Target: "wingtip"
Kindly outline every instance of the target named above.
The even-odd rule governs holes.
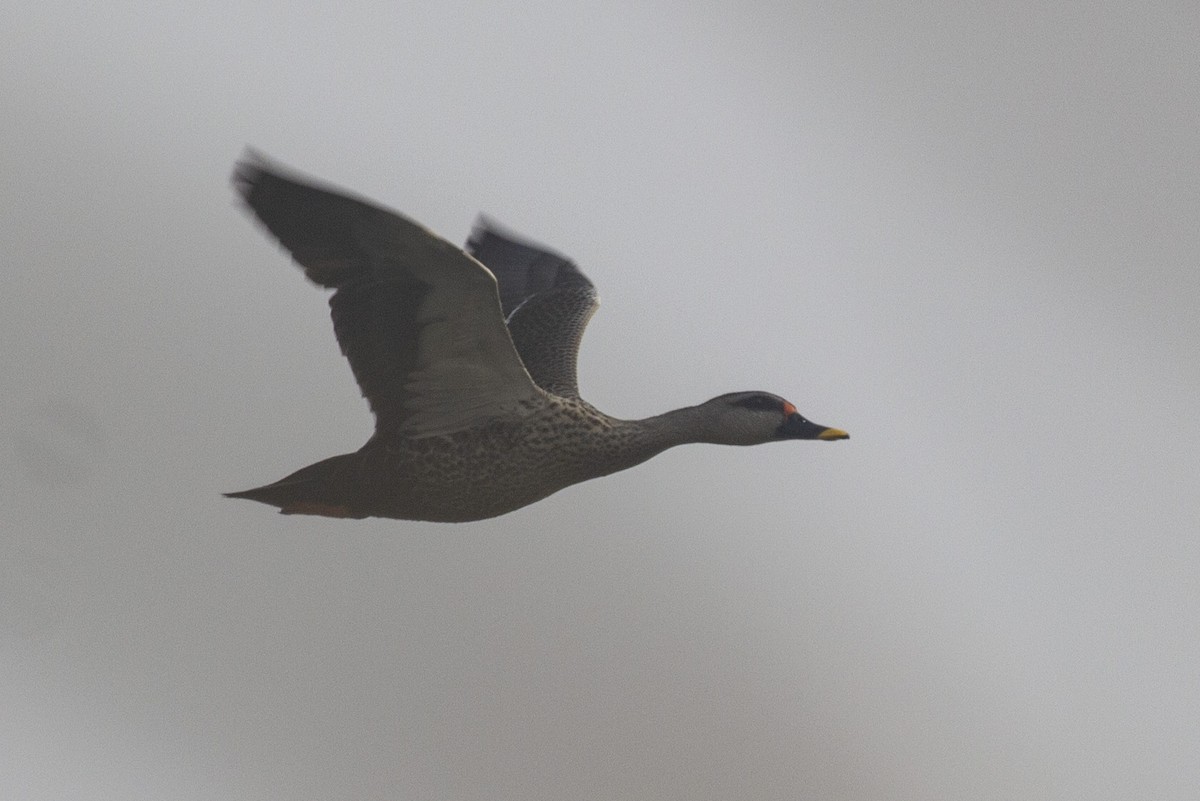
[[[484,241],[489,236],[504,235],[506,229],[493,218],[485,213],[479,212],[476,217],[466,242],[466,249],[468,253],[474,252]]]
[[[506,246],[513,246],[546,254],[566,262],[570,260],[548,247],[520,233],[485,213],[479,212],[466,243],[467,252],[472,253],[486,244],[488,240],[498,241]]]
[[[248,145],[236,163],[230,180],[242,199],[248,202],[250,196],[265,174],[270,171],[271,161],[261,152]]]

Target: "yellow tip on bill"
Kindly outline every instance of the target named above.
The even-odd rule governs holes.
[[[848,439],[850,435],[846,432],[842,430],[833,428],[827,428],[819,434],[817,438],[821,440],[833,440]]]

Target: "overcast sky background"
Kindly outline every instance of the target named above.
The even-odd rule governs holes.
[[[0,223],[4,276],[0,318],[0,797],[7,799],[680,799],[1194,799],[1200,795],[1200,417],[1200,135],[1200,12],[1194,4],[896,3],[521,3],[25,3],[7,10],[0,43]],[[286,517],[218,493],[260,484],[366,441],[372,421],[333,339],[325,299],[235,205],[227,176],[245,145],[406,212],[451,239],[462,240],[479,210],[577,259],[604,295],[581,352],[582,391],[604,411],[633,418],[745,388],[779,392],[815,421],[851,431],[850,442],[680,448],[630,472],[578,486],[500,519],[459,526]]]

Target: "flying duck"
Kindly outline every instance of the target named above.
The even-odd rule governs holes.
[[[336,338],[375,417],[375,433],[357,452],[327,458],[262,487],[226,494],[269,504],[284,514],[461,522],[490,518],[529,505],[571,485],[632,467],[671,447],[687,443],[750,445],[782,440],[841,440],[849,434],[808,421],[789,401],[764,391],[737,392],[642,420],[622,420],[604,414],[580,397],[576,375],[577,353],[585,327],[599,304],[593,284],[569,259],[517,237],[481,217],[463,250],[395,211],[280,169],[258,155],[248,155],[236,168],[232,181],[246,206],[318,286],[335,290],[329,301]]]

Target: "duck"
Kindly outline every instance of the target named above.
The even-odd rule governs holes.
[[[317,286],[334,290],[329,300],[335,337],[375,418],[374,432],[360,450],[323,459],[270,484],[225,495],[275,506],[281,514],[360,519],[368,517],[452,523],[486,520],[522,508],[574,484],[631,468],[672,447],[692,443],[744,446],[791,440],[847,440],[846,431],[813,423],[782,397],[763,391],[734,392],[648,418],[624,420],[603,413],[579,396],[576,367],[581,338],[600,301],[594,285],[570,259],[515,234],[481,216],[462,249],[398,212],[279,165],[250,150],[237,164],[231,180],[245,207]]]

